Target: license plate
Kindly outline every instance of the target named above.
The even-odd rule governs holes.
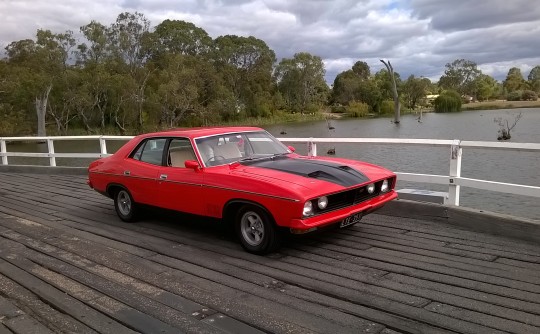
[[[358,213],[352,215],[346,218],[342,221],[341,220],[340,226],[341,228],[352,225],[359,222],[361,220],[362,216],[362,212],[358,212]]]

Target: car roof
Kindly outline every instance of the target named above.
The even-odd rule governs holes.
[[[245,132],[260,131],[264,131],[263,129],[256,127],[195,127],[193,128],[181,128],[158,132],[148,133],[139,135],[139,137],[187,137],[191,138],[204,137],[213,135],[229,133],[234,132]]]

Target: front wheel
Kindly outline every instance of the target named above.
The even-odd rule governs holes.
[[[248,252],[261,255],[269,253],[277,249],[280,244],[280,236],[276,226],[271,217],[267,212],[260,208],[252,205],[246,205],[240,209],[236,216],[235,223],[235,227],[236,233],[240,240],[242,247]]]
[[[137,206],[132,197],[130,193],[125,189],[120,189],[115,193],[114,200],[115,209],[120,219],[126,222],[133,222],[136,218]]]

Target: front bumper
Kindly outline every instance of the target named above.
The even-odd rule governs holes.
[[[354,214],[361,212],[365,215],[376,210],[381,207],[386,203],[394,199],[399,195],[393,190],[385,194],[358,204],[334,211],[302,219],[292,219],[288,227],[294,230],[313,230],[317,228],[326,226],[337,223]]]

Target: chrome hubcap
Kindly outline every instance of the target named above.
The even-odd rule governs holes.
[[[254,246],[258,246],[262,242],[264,235],[264,225],[262,220],[258,214],[252,211],[248,211],[242,216],[240,224],[242,235],[244,239],[249,245]]]
[[[127,192],[123,190],[119,192],[118,197],[118,208],[121,214],[125,216],[129,215],[131,211],[131,204],[132,206],[131,200]]]

